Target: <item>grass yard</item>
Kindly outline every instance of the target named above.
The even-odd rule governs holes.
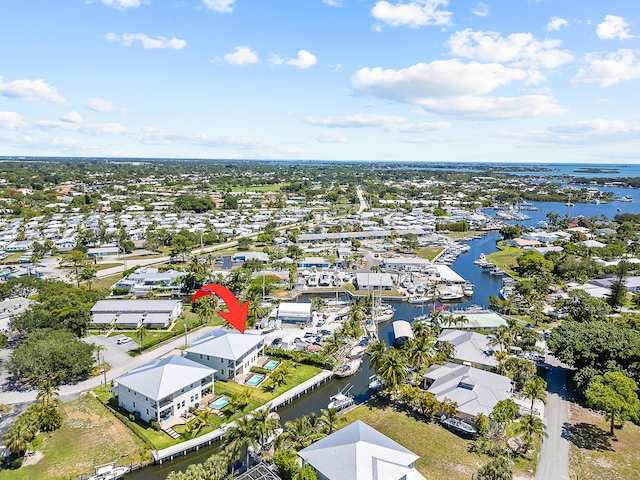
[[[616,439],[609,437],[609,422],[605,420],[603,415],[597,414],[572,402],[570,406],[569,419],[571,426],[570,435],[569,474],[571,479],[590,480],[635,479],[640,478],[640,427],[630,422],[625,423],[624,428],[615,430]]]
[[[427,259],[431,261],[444,249],[441,247],[427,247],[423,248],[420,248],[414,252],[420,258]]]
[[[103,289],[112,287],[116,283],[123,278],[122,273],[103,278],[97,278],[92,281],[92,289]]]
[[[106,269],[124,265],[121,263],[99,263],[101,264],[96,264],[92,265],[96,268],[96,271],[100,271]]]
[[[243,192],[241,193],[250,192],[279,192],[283,186],[288,184],[274,184],[272,185],[258,185],[243,187],[233,187],[231,192]]]
[[[483,465],[492,459],[489,456],[469,451],[470,441],[461,438],[436,423],[426,423],[413,417],[405,412],[397,411],[390,407],[374,402],[369,404],[359,406],[343,415],[340,420],[343,427],[357,420],[362,421],[420,456],[416,463],[416,467],[426,479],[468,480]],[[514,473],[522,478],[532,477],[532,460],[524,463],[515,462]]]
[[[144,343],[143,347],[148,348],[149,346],[153,346],[163,341],[173,337],[172,332],[161,331],[147,330],[144,337]],[[137,332],[133,331],[118,331],[116,330],[109,335],[109,337],[121,335],[124,335],[130,338],[135,342],[139,344],[140,342],[140,338]]]
[[[499,268],[504,270],[511,275],[517,277],[517,275],[512,269],[517,266],[517,259],[523,252],[523,250],[515,247],[501,247],[501,251],[494,252],[487,255],[487,260],[495,264]]]
[[[64,421],[60,429],[51,433],[40,433],[32,443],[29,449],[44,453],[43,457],[37,464],[22,467],[16,470],[0,470],[0,479],[14,480],[47,479],[69,479],[93,473],[93,467],[113,461],[117,461],[119,465],[144,462],[151,459],[150,450],[142,441],[108,411],[91,395],[87,394],[74,401],[62,405]]]

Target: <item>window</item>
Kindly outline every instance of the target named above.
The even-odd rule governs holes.
[[[203,359],[203,355],[201,353],[200,355],[200,359]]]
[[[136,404],[134,401],[133,403],[133,408],[137,407],[136,406]]]
[[[149,409],[146,409],[146,413],[148,417],[149,414]]]
[[[199,396],[199,395],[197,392],[195,395],[195,399],[197,400]]]
[[[193,403],[194,399],[194,398],[193,394],[190,398],[190,403]]]
[[[207,356],[207,360],[209,361],[210,360],[210,356],[208,354]]]

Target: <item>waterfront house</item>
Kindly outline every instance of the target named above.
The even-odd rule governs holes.
[[[444,329],[438,337],[438,343],[443,342],[449,342],[454,348],[452,359],[453,362],[485,370],[491,370],[497,366],[498,362],[494,355],[494,348],[500,350],[499,346],[494,347],[489,344],[491,339],[489,336],[474,332],[452,329]]]
[[[388,273],[368,273],[356,273],[356,284],[358,290],[391,290],[393,286],[392,276]]]
[[[466,365],[461,365],[449,362],[443,365],[432,365],[423,376],[423,388],[434,394],[437,400],[441,402],[447,399],[458,404],[458,417],[464,421],[473,424],[476,416],[480,413],[489,416],[498,401],[510,398],[512,391],[512,382],[508,377],[500,375]]]
[[[183,357],[172,355],[164,359],[153,361],[136,368],[114,380],[113,395],[117,400],[120,407],[135,414],[139,418],[146,422],[166,420],[172,416],[184,415],[188,414],[190,408],[195,406],[201,402],[201,398],[209,391],[213,391],[215,370],[211,368]]]
[[[416,470],[415,463],[420,457],[363,422],[359,420],[304,448],[298,452],[299,456],[314,469],[319,480],[370,480],[374,479],[395,480],[425,480],[425,477]]]
[[[467,321],[458,322],[450,326],[458,330],[471,330],[494,331],[501,326],[508,327],[508,322],[501,316],[497,313],[489,310],[476,312],[463,311],[453,312],[445,311],[441,312],[439,321],[441,325],[448,322],[444,322],[443,317],[449,315],[460,316],[464,316]]]
[[[190,347],[185,350],[187,358],[212,368],[216,369],[216,378],[229,381],[237,381],[241,384],[246,375],[250,373],[251,367],[257,365],[259,357],[263,356],[264,348],[264,335],[242,334],[236,331],[219,329],[197,339]]]

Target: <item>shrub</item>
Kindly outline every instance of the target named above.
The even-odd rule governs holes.
[[[159,422],[154,420],[150,422],[150,427],[156,431],[160,431],[161,427]]]
[[[267,369],[263,367],[257,366],[252,366],[250,369],[251,372],[259,374],[267,375],[272,372]]]
[[[130,412],[128,417],[131,422],[135,422],[136,420],[136,414],[135,416],[134,412]]]

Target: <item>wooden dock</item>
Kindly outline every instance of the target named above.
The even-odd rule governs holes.
[[[234,427],[234,422],[224,425],[220,428],[201,436],[161,450],[153,450],[152,453],[155,463],[161,464],[165,461],[172,460],[176,457],[187,454],[188,452],[200,450],[199,448],[208,446],[222,439],[228,429]],[[280,407],[290,403],[332,378],[333,372],[324,369],[321,373],[283,393],[268,403],[270,410],[275,411]],[[266,405],[257,408],[262,409],[266,408]]]

